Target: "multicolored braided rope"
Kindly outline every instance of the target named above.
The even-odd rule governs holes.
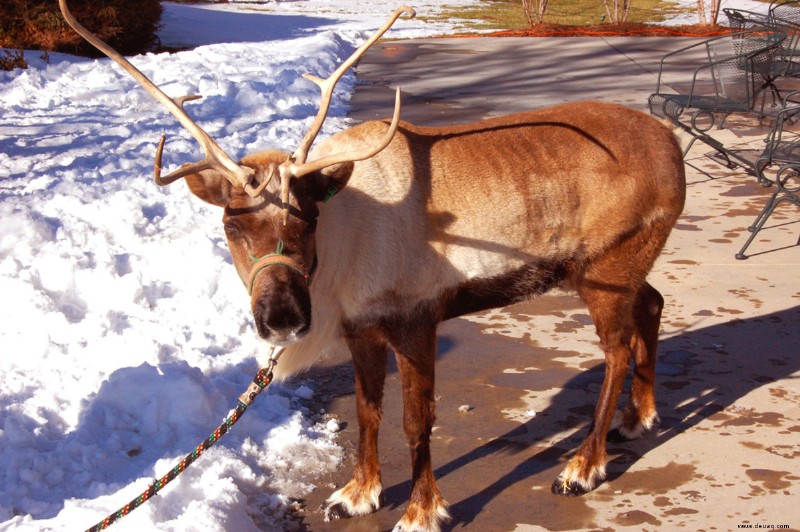
[[[273,370],[277,362],[277,357],[270,357],[270,361],[267,367],[260,369],[246,391],[239,397],[237,406],[218,428],[189,454],[188,454],[165,475],[151,484],[143,493],[118,510],[90,528],[85,532],[96,532],[105,529],[143,504],[179,475],[208,449],[230,430],[233,425],[238,421],[248,407],[260,392],[270,384],[273,378]]]

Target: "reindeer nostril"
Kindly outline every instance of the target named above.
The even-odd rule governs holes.
[[[297,326],[298,316],[293,312],[288,311],[288,309],[280,310],[269,313],[266,320],[266,324],[269,329],[276,332],[279,332],[295,330]]]
[[[260,337],[264,339],[269,339],[271,335],[271,331],[268,325],[269,308],[265,301],[260,299],[253,304],[253,313],[257,331]]]
[[[287,341],[304,335],[310,329],[310,305],[302,303],[307,302],[307,298],[296,297],[283,292],[276,296],[270,297],[260,297],[253,303],[253,312],[258,333],[261,338],[279,341]]]
[[[295,331],[295,335],[298,337],[304,336],[309,331],[310,327],[310,321],[306,320],[302,326],[298,329]]]

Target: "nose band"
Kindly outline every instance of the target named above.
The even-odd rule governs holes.
[[[287,267],[295,271],[303,276],[308,282],[309,276],[298,263],[291,258],[283,254],[283,242],[279,239],[275,253],[271,253],[258,258],[251,256],[249,257],[253,262],[249,275],[248,288],[249,295],[252,295],[254,284],[257,277],[262,271],[270,267],[278,265]]]

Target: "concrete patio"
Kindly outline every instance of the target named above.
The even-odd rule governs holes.
[[[659,352],[657,396],[662,423],[641,441],[609,445],[609,479],[595,491],[577,499],[550,495],[550,483],[586,433],[603,376],[602,358],[588,313],[576,296],[563,292],[528,303],[450,321],[440,327],[437,418],[433,447],[435,472],[455,520],[445,530],[650,530],[682,528],[694,530],[734,530],[745,524],[800,529],[796,498],[800,493],[800,289],[798,285],[800,210],[790,205],[781,206],[747,252],[752,257],[741,262],[733,257],[747,238],[748,228],[771,192],[741,169],[729,170],[705,156],[709,149],[697,142],[686,161],[688,203],[649,279],[666,297]],[[390,115],[394,92],[385,87],[403,86],[404,119],[420,125],[462,122],[574,100],[609,100],[646,111],[647,96],[654,90],[660,56],[689,42],[683,38],[510,38],[442,39],[378,43],[360,63],[351,116],[359,121]],[[324,524],[319,506],[332,490],[349,480],[357,435],[350,366],[341,359],[311,374],[330,399],[324,406],[344,423],[341,440],[350,458],[334,476],[316,481],[320,487],[305,502],[302,526],[309,530],[390,530],[403,513],[409,493],[410,466],[402,429],[398,379],[393,366],[388,377],[381,441],[386,506],[371,516]],[[713,132],[725,143],[760,147],[770,124],[747,118],[729,119],[729,129]]]

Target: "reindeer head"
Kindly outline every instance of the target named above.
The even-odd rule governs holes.
[[[258,334],[275,345],[285,345],[303,336],[311,324],[311,306],[309,287],[316,269],[315,234],[318,212],[317,203],[325,200],[328,194],[345,186],[353,167],[353,162],[345,161],[304,175],[302,179],[292,176],[282,180],[272,179],[257,196],[251,196],[241,187],[235,186],[218,170],[207,170],[187,175],[185,179],[191,191],[202,200],[223,208],[223,222],[225,235],[234,264],[251,298],[251,305]],[[289,155],[272,150],[246,157],[240,162],[258,175],[269,176],[273,171],[278,172]]]
[[[191,191],[201,199],[224,209],[223,222],[229,247],[235,266],[250,294],[251,305],[259,335],[275,344],[284,345],[302,337],[309,329],[311,321],[311,307],[309,287],[316,264],[314,233],[318,214],[317,203],[345,185],[355,162],[373,157],[391,143],[399,122],[401,92],[397,88],[393,120],[385,136],[371,148],[335,154],[308,162],[308,153],[325,120],[335,85],[342,76],[391,26],[404,12],[412,18],[416,13],[409,7],[398,8],[384,25],[361,46],[326,80],[307,74],[303,76],[319,85],[322,94],[319,111],[310,129],[293,154],[272,151],[244,157],[239,163],[234,162],[202,128],[188,116],[183,107],[184,103],[200,96],[169,97],[121,55],[77,22],[67,8],[65,0],[58,0],[62,13],[73,29],[107,56],[116,62],[172,113],[200,144],[206,157],[198,162],[186,164],[166,176],[161,176],[161,163],[165,137],[161,138],[157,149],[154,168],[154,179],[158,185],[164,186],[184,177]]]

